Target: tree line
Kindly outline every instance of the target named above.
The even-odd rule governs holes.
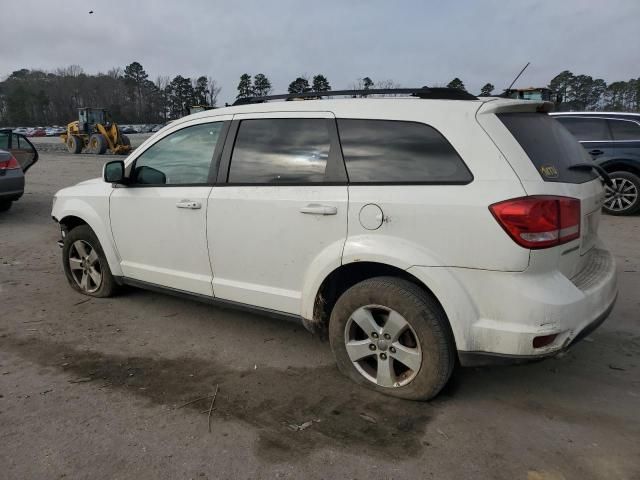
[[[556,109],[560,111],[598,111],[607,110],[629,112],[640,112],[640,77],[626,81],[616,81],[608,84],[602,79],[582,74],[576,75],[566,69],[554,77],[547,86],[553,93],[561,95],[561,101]],[[459,78],[454,78],[446,87],[456,88],[467,91],[464,84]],[[491,83],[487,83],[481,89],[479,95],[484,96],[491,95],[495,88]]]
[[[173,78],[161,75],[152,81],[140,62],[133,62],[124,68],[116,67],[106,73],[86,74],[81,67],[74,65],[51,72],[23,69],[15,71],[0,83],[0,125],[64,125],[76,117],[78,107],[103,107],[108,109],[115,120],[121,123],[161,123],[187,115],[191,106],[201,105],[216,106],[221,87],[215,79],[204,75],[194,78],[178,75]],[[562,97],[558,110],[610,110],[640,112],[640,78],[608,83],[601,79],[564,70],[549,81],[548,88]],[[237,99],[273,94],[272,83],[266,75],[243,73],[237,86]],[[288,86],[287,91],[292,94],[310,92],[330,92],[332,88],[328,78],[321,73],[310,77],[305,75],[297,76]],[[400,88],[400,84],[390,79],[374,81],[369,75],[358,79],[347,88],[363,91],[362,96],[370,89]],[[486,96],[498,93],[492,83],[486,83],[477,94]],[[457,77],[445,86],[467,91],[463,81]]]
[[[81,67],[74,65],[51,72],[23,69],[11,73],[0,85],[0,125],[64,125],[76,118],[78,107],[98,107],[108,109],[114,119],[121,123],[162,123],[188,114],[190,105],[215,105],[221,89],[216,80],[209,76],[191,78],[178,75],[172,79],[167,76],[160,76],[152,81],[140,62],[133,62],[124,68],[116,67],[106,73],[86,74]]]

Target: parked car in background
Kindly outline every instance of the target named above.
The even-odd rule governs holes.
[[[550,114],[560,122],[574,135],[587,151],[593,161],[607,171],[613,182],[613,187],[606,187],[606,197],[603,208],[605,212],[614,215],[630,215],[640,211],[640,114],[603,112],[558,112]]]
[[[24,127],[20,127],[13,129],[13,132],[17,134],[26,135],[28,134],[29,129]]]
[[[473,96],[454,89],[414,89],[412,97],[360,98],[251,103],[206,111],[174,121],[126,159],[107,162],[102,176],[59,191],[55,196],[51,215],[61,226],[62,265],[71,288],[90,296],[109,297],[121,283],[180,294],[223,305],[236,305],[300,320],[312,331],[326,331],[339,369],[354,381],[395,397],[428,400],[447,383],[455,364],[472,365],[540,359],[561,352],[599,326],[610,313],[617,295],[615,260],[597,237],[604,191],[599,173],[584,165],[585,151],[569,132],[545,113],[548,103]],[[355,91],[330,93],[354,97]]]
[[[4,129],[0,131],[0,211],[5,211],[9,209],[14,201],[18,200],[23,195],[25,180],[24,173],[39,160],[37,151],[30,141],[24,135],[18,134],[9,129]]]
[[[52,127],[46,127],[45,132],[46,136],[57,136],[63,134],[66,130],[63,128],[58,126],[54,126]]]
[[[28,134],[27,135],[27,136],[32,137],[42,137],[46,136],[46,129],[43,127],[35,127],[37,128],[30,129]]]
[[[121,133],[128,134],[134,134],[139,132],[136,129],[129,125],[121,125],[120,128]]]
[[[162,124],[157,124],[152,127],[151,132],[154,133],[158,131],[163,128],[164,125]]]

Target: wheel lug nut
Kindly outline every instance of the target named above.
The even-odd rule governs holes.
[[[386,360],[387,359],[387,355],[385,353],[381,353],[380,356],[380,357],[382,360]]]
[[[373,332],[371,335],[372,337],[377,339],[379,336],[376,332]]]
[[[391,338],[389,334],[387,333],[385,333],[384,336],[385,339],[389,340]]]
[[[373,351],[376,350],[376,346],[374,344],[370,344],[369,347],[369,349]]]
[[[389,349],[391,353],[396,353],[396,351],[395,347],[390,347],[390,349]]]

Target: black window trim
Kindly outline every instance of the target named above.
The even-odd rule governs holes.
[[[201,183],[187,183],[165,184],[148,184],[128,183],[125,185],[118,185],[128,188],[155,188],[190,187],[210,187],[215,185],[220,167],[223,149],[232,121],[230,120],[213,120],[206,122],[198,123],[184,126],[165,135],[149,146],[137,156],[130,166],[130,174],[135,171],[135,166],[139,158],[143,156],[148,150],[161,141],[176,133],[188,128],[213,123],[223,123],[212,157],[209,169],[207,182]]]
[[[475,178],[472,172],[458,151],[443,133],[435,127],[427,123],[414,120],[402,120],[379,118],[345,117],[336,118],[336,129],[338,120],[351,120],[374,121],[379,121],[405,123],[411,123],[425,126],[434,130],[449,144],[460,160],[462,164],[471,177],[468,181],[464,180],[452,180],[448,181],[444,180],[436,181],[404,181],[388,182],[384,181],[366,182],[356,182],[349,180],[349,186],[393,186],[397,185],[402,186],[421,185],[440,186],[463,185],[467,185],[473,182]],[[347,174],[346,164],[342,150],[342,145],[340,142],[340,151]]]
[[[304,186],[308,187],[323,186],[340,186],[347,185],[347,176],[339,140],[336,121],[334,117],[308,117],[302,116],[280,117],[253,117],[232,120],[226,140],[218,173],[216,186],[237,187],[258,187],[262,186],[277,187],[293,187]],[[321,182],[290,182],[274,183],[228,182],[232,154],[234,149],[241,122],[247,120],[283,120],[295,119],[306,119],[323,120],[327,123],[330,143],[330,151],[325,170],[325,180]]]

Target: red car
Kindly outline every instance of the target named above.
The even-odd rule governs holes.
[[[33,137],[42,137],[46,136],[46,131],[44,128],[40,127],[34,129],[26,136]]]

